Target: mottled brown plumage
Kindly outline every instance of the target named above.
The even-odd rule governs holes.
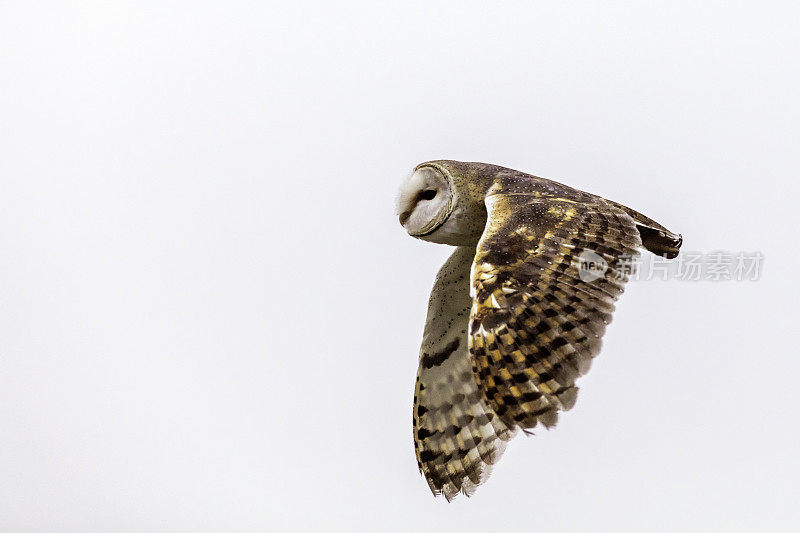
[[[449,500],[460,492],[469,495],[486,476],[517,428],[550,427],[557,422],[558,412],[570,409],[577,399],[576,379],[588,371],[592,358],[599,353],[602,335],[611,319],[615,303],[631,273],[630,265],[641,247],[668,257],[676,257],[682,238],[630,208],[555,182],[490,164],[436,161],[419,165],[402,189],[397,212],[410,235],[429,241],[456,245],[457,249],[441,269],[432,292],[421,350],[414,406],[414,439],[418,465],[434,494],[444,494]],[[604,268],[586,273],[586,257],[595,258]]]

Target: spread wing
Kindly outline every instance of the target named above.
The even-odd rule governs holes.
[[[469,295],[469,275],[475,252],[474,247],[458,247],[439,271],[431,294],[421,351],[414,398],[413,429],[416,455],[419,469],[426,479],[434,495],[444,494],[448,501],[460,492],[469,496],[476,486],[488,476],[490,467],[501,455],[506,442],[516,431],[508,428],[482,400],[473,372],[468,350],[468,333],[469,315],[472,301]]]
[[[471,277],[474,294],[469,332],[473,368],[483,398],[508,427],[532,428],[539,422],[548,427],[556,423],[559,410],[569,410],[577,397],[576,378],[588,371],[592,359],[600,350],[602,336],[629,275],[630,262],[637,256],[641,241],[634,220],[621,209],[599,197],[581,198],[580,203],[566,198],[543,197],[536,195],[499,193],[487,197],[488,221],[478,246]],[[581,268],[581,263],[596,269]]]

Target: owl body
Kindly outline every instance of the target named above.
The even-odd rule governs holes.
[[[422,345],[414,399],[413,430],[418,467],[435,495],[442,494],[449,500],[460,492],[469,495],[488,475],[490,468],[499,458],[506,444],[517,432],[541,425],[553,427],[560,412],[570,409],[577,399],[576,379],[588,371],[592,358],[599,353],[602,335],[630,273],[627,267],[642,247],[669,258],[677,256],[682,238],[630,208],[559,183],[495,165],[434,160],[418,166],[400,190],[397,209],[402,226],[414,237],[457,247],[438,273],[431,295]],[[584,267],[588,253],[606,268],[587,277]]]

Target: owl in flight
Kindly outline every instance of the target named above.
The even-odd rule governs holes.
[[[577,398],[576,379],[588,371],[593,357],[600,351],[602,337],[640,248],[668,258],[676,258],[683,239],[646,216],[612,201],[548,180],[494,165],[441,160],[419,164],[400,190],[397,208],[400,222],[410,235],[423,240],[455,246],[455,251],[440,269],[430,297],[417,374],[413,411],[413,432],[417,462],[434,495],[443,494],[449,501],[460,492],[469,496],[486,477],[512,436],[540,424],[548,428],[556,424],[559,411],[571,409]],[[587,270],[587,256],[595,268]]]

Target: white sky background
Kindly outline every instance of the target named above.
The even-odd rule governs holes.
[[[485,8],[482,3],[203,3],[188,2],[2,2],[0,9],[0,530],[12,532],[341,530],[688,531],[792,530],[800,518],[800,442],[797,335],[798,151],[800,144],[800,10],[794,2],[522,2]],[[396,188],[417,162],[438,158],[491,162],[549,177],[630,205],[685,236],[684,250],[761,251],[765,257],[762,280],[752,283],[638,282],[628,286],[591,373],[582,379],[578,403],[552,431],[514,440],[488,482],[470,499],[434,500],[416,468],[410,431],[413,387],[427,298],[435,273],[451,249],[408,238],[392,213]]]

